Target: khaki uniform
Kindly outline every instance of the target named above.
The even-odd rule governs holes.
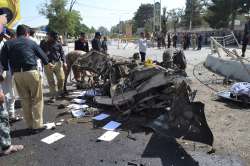
[[[43,127],[43,112],[44,104],[43,100],[42,79],[40,73],[36,70],[30,70],[32,71],[20,72],[15,72],[14,75],[14,79],[16,86],[18,92],[21,99],[21,102],[23,109],[24,118],[29,129],[30,128],[37,129]]]
[[[52,97],[56,97],[56,96],[61,94],[62,93],[63,93],[64,84],[65,76],[63,68],[63,63],[60,61],[54,63],[54,68],[51,69],[47,66],[45,66],[45,72],[47,79],[49,87],[50,93],[50,94]],[[55,74],[57,81],[57,87],[56,85],[54,77]]]

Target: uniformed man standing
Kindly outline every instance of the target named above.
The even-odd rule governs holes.
[[[250,41],[250,17],[248,21],[245,25],[244,32],[243,40],[242,49],[242,57],[245,57],[245,54],[247,46]]]
[[[80,38],[79,39],[75,41],[75,50],[80,50],[85,52],[89,52],[89,48],[88,41],[86,39],[85,33],[82,32],[80,35]]]
[[[108,54],[107,50],[108,51],[107,41],[108,43],[107,38],[105,35],[103,38],[103,40],[101,44],[103,53],[106,54]]]
[[[47,46],[41,46],[47,55],[48,58],[50,63],[54,65],[53,66],[51,69],[49,66],[45,66],[45,73],[48,81],[50,93],[51,99],[50,97],[50,102],[55,102],[56,98],[57,97],[63,95],[64,90],[63,92],[64,82],[65,76],[63,68],[67,68],[67,66],[65,62],[65,57],[62,45],[58,40],[58,34],[55,32],[52,32],[48,33],[48,41],[44,44]],[[56,76],[57,82],[57,86],[54,79],[54,74]]]
[[[96,32],[95,35],[95,36],[91,43],[92,45],[92,49],[100,52],[102,51],[101,37],[101,33],[100,32]]]
[[[43,51],[41,49],[35,42],[29,39],[28,34],[28,28],[23,25],[19,25],[16,30],[17,38],[6,42],[5,43],[2,49],[1,56],[0,58],[3,66],[3,70],[8,71],[10,65],[10,69],[13,73],[14,79],[18,93],[20,97],[23,110],[24,118],[29,129],[36,133],[44,130],[43,119],[43,109],[44,105],[43,98],[43,94],[41,77],[37,68],[37,58],[41,59],[44,65],[52,67]]]

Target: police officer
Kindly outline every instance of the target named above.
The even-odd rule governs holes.
[[[58,35],[57,33],[52,31],[48,33],[48,41],[43,44],[46,46],[41,46],[47,55],[49,62],[53,64],[53,66],[51,69],[49,66],[45,66],[45,73],[48,81],[50,93],[51,99],[50,97],[50,102],[55,102],[56,97],[63,95],[63,91],[65,75],[64,72],[63,67],[67,68],[67,66],[65,62],[65,57],[62,45],[58,40]],[[55,84],[54,75],[56,76],[57,81],[57,85]]]
[[[85,33],[81,32],[80,37],[79,39],[75,41],[75,50],[80,50],[85,52],[89,52],[89,48],[88,41],[86,39]]]
[[[107,52],[108,50],[107,41],[108,43],[107,38],[105,35],[103,38],[103,40],[101,44],[102,50],[104,54],[105,54],[109,53]]]
[[[29,129],[36,133],[44,130],[43,119],[43,94],[41,77],[37,68],[37,58],[41,59],[44,65],[52,67],[43,51],[41,49],[35,42],[29,39],[28,34],[28,30],[27,26],[23,25],[19,25],[16,31],[18,38],[7,41],[4,45],[2,49],[1,56],[0,60],[1,60],[3,67],[4,72],[8,70],[10,65],[10,70],[13,72],[14,79],[18,93],[20,97],[23,110],[24,118]]]
[[[245,54],[247,46],[250,40],[250,17],[248,21],[245,25],[244,32],[243,41],[242,46],[243,44],[242,49],[242,57],[245,57]]]
[[[92,45],[92,49],[100,52],[102,51],[101,37],[101,33],[100,32],[96,32],[95,35],[95,36],[91,43]]]

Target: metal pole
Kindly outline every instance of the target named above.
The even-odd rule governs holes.
[[[153,17],[154,15],[153,22],[153,32],[155,32],[155,0],[154,1],[154,13]]]
[[[192,29],[192,22],[193,8],[193,0],[191,0],[191,7],[190,18],[189,29],[190,33]]]
[[[162,27],[161,22],[161,11],[162,7],[161,4],[161,0],[160,1],[160,32]]]

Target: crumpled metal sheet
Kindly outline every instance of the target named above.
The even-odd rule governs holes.
[[[82,69],[95,72],[105,84],[103,86],[105,85],[110,93],[105,94],[105,96],[95,96],[93,99],[95,105],[102,106],[110,106],[123,113],[127,112],[129,109],[129,113],[139,113],[145,111],[145,114],[140,115],[150,114],[151,122],[147,126],[166,136],[180,138],[204,143],[212,146],[213,142],[213,135],[207,123],[204,112],[204,103],[192,102],[195,96],[188,84],[187,78],[177,71],[184,71],[184,68],[178,68],[178,62],[174,68],[169,69],[156,65],[152,67],[147,67],[139,65],[129,69],[129,65],[133,62],[124,61],[120,61],[113,59],[108,56],[95,51],[92,51],[78,58],[75,64]]]
[[[150,123],[145,126],[152,128],[155,132],[168,137],[182,138],[188,140],[199,142],[212,146],[214,140],[213,135],[206,121],[204,110],[204,104],[199,102],[195,102],[188,105],[181,105],[182,109],[182,115],[176,116],[173,120],[170,116],[170,114],[166,113],[162,115],[161,115]]]

